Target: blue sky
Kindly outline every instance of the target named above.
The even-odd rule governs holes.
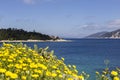
[[[34,30],[45,34],[54,35],[62,37],[75,37],[77,38],[86,36],[93,33],[104,31],[110,31],[115,30],[120,28],[120,0],[0,0],[0,28],[10,28],[8,27],[23,29],[28,31],[32,31]]]

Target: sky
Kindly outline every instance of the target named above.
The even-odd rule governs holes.
[[[84,37],[91,34],[98,32],[105,31],[110,31],[118,29],[120,29],[120,0],[0,0],[0,28],[14,28],[23,29],[28,31],[32,31],[34,30],[41,33],[58,36],[66,38],[79,38]]]

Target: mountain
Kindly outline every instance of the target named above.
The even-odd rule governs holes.
[[[85,38],[120,38],[120,29],[115,30],[110,32],[101,32],[93,34],[90,35]]]
[[[6,29],[0,29],[0,40],[54,40],[61,39],[59,37],[51,36],[37,32],[33,31],[34,32],[29,32],[22,29],[10,28]]]
[[[100,32],[92,34],[88,36],[85,37],[87,38],[98,38],[102,36],[104,34],[108,32],[103,31],[105,32]]]
[[[120,38],[120,29],[113,31],[103,34],[102,37],[111,38]]]

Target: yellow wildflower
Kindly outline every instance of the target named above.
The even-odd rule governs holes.
[[[8,71],[4,74],[7,76],[11,76],[12,72]]]
[[[32,77],[34,78],[38,78],[40,76],[37,74],[33,74]]]
[[[26,68],[25,66],[23,69],[24,71],[28,69]]]
[[[31,63],[30,66],[30,68],[37,68],[38,67],[35,63]]]
[[[72,74],[72,73],[69,69],[68,74]]]
[[[19,69],[22,69],[22,65],[18,64],[15,64],[15,67]]]
[[[60,73],[60,70],[56,70],[57,73]]]
[[[51,72],[47,71],[46,72],[46,76],[51,76]]]
[[[13,60],[12,59],[8,59],[8,62],[12,62]]]
[[[54,69],[58,68],[56,66],[52,66],[53,70]]]
[[[64,61],[64,60],[63,56],[61,59]]]
[[[22,76],[22,80],[26,80],[26,76]]]
[[[72,75],[73,77],[77,77],[77,75],[73,73]]]
[[[73,68],[76,68],[75,64],[74,66],[73,64]]]
[[[72,78],[68,78],[67,80],[74,80]]]
[[[97,76],[99,73],[97,70],[96,72]]]
[[[13,73],[9,76],[13,79],[19,78],[17,77],[19,76],[15,73]]]
[[[118,77],[114,77],[113,80],[120,80],[120,78]]]
[[[6,69],[0,69],[0,73],[5,73],[6,71]]]
[[[117,71],[113,71],[112,70],[111,75],[116,76],[118,75],[118,72]]]
[[[63,76],[61,74],[57,77],[62,78]]]
[[[52,73],[51,75],[52,77],[56,77],[58,75],[56,73]]]
[[[81,74],[79,77],[80,80],[84,80],[84,78]]]
[[[79,71],[75,70],[76,73],[79,73],[77,72]]]

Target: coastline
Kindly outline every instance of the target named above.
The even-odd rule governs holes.
[[[69,40],[59,39],[57,40],[0,40],[0,42],[72,42]]]

